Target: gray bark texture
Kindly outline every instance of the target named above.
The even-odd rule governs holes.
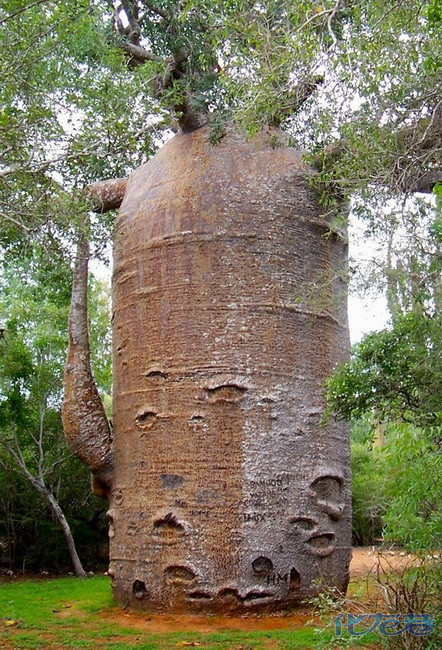
[[[347,358],[349,347],[345,282],[347,247],[345,233],[331,232],[309,182],[315,172],[304,164],[299,153],[283,145],[283,135],[272,131],[248,141],[232,129],[216,146],[210,146],[208,127],[176,136],[151,160],[130,176],[115,229],[113,285],[114,389],[114,473],[110,498],[110,548],[114,595],[120,603],[149,610],[230,612],[284,610],[317,592],[317,579],[345,593],[351,549],[349,442],[346,425],[333,421],[323,425],[324,381],[337,363]],[[96,466],[104,462],[99,442]],[[83,446],[83,437],[74,435],[75,445]]]
[[[85,235],[79,234],[77,253],[74,267],[71,306],[69,317],[69,346],[64,381],[64,398],[62,411],[64,432],[69,444],[74,451],[90,467],[93,477],[93,488],[95,493],[106,498],[112,482],[113,466],[112,443],[110,427],[91,371],[88,329],[87,295],[88,277],[89,244]]]

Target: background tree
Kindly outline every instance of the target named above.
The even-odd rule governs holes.
[[[386,280],[392,324],[386,330],[368,335],[354,348],[350,362],[336,370],[328,384],[328,397],[331,409],[338,415],[365,429],[366,441],[359,453],[363,454],[367,465],[375,466],[386,502],[382,516],[388,538],[403,542],[412,550],[439,548],[442,542],[439,504],[442,498],[440,455],[442,413],[440,405],[441,382],[442,330],[440,305],[441,253],[440,212],[436,209],[434,220],[429,223],[421,212],[422,222],[415,221],[413,238],[409,237],[395,257],[395,267],[390,263]],[[382,450],[370,448],[375,429],[381,425],[385,433],[385,446]],[[362,479],[361,468],[355,467],[354,480]],[[394,255],[389,241],[390,262]],[[361,511],[366,515],[368,509],[362,507]]]
[[[15,566],[19,561],[33,569],[39,561],[43,566],[57,558],[58,536],[51,519],[61,528],[77,575],[85,575],[76,551],[73,535],[65,513],[65,507],[74,522],[74,528],[85,541],[82,531],[89,520],[101,517],[102,507],[90,508],[84,470],[68,449],[63,436],[60,414],[63,369],[65,361],[67,312],[70,299],[70,268],[65,264],[50,265],[36,244],[31,253],[26,257],[19,260],[10,255],[3,259],[1,284],[2,292],[0,311],[4,318],[5,337],[1,340],[0,391],[0,461],[4,491],[2,510],[6,515],[0,536],[8,545],[9,564]],[[105,317],[96,308],[94,318],[96,338],[102,344],[97,352],[100,357],[98,377],[102,380],[101,386],[106,390],[110,389],[109,368],[108,313],[106,304]],[[78,487],[78,476],[82,477],[84,488]],[[98,297],[101,291],[95,285],[93,293]]]

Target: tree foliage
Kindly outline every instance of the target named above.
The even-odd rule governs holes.
[[[83,220],[85,208],[84,187],[96,180],[126,174],[151,152],[151,101],[142,93],[143,79],[128,72],[122,53],[111,47],[100,7],[84,0],[39,3],[3,2],[0,17],[0,41],[2,49],[0,102],[2,107],[0,114],[0,208],[2,217],[0,240],[3,246],[13,246],[37,240],[51,247],[52,256],[62,253],[75,234],[76,225]],[[99,244],[109,237],[109,221],[103,218],[96,222],[93,234]]]
[[[442,323],[440,309],[440,256],[433,251],[421,250],[417,240],[407,247],[409,267],[408,274],[404,272],[407,256],[403,257],[403,266],[395,276],[394,284],[390,280],[389,287],[394,293],[394,300],[390,299],[391,325],[383,331],[369,334],[354,348],[350,361],[337,369],[328,382],[328,396],[330,409],[338,416],[351,421],[354,427],[365,430],[362,448],[353,443],[353,449],[363,461],[354,465],[353,482],[354,486],[356,525],[360,531],[367,530],[372,520],[370,512],[371,496],[375,490],[364,491],[373,474],[377,476],[376,493],[381,495],[384,506],[380,512],[386,539],[404,544],[412,551],[433,550],[442,544],[440,510],[442,495],[440,444],[442,440],[440,397],[442,385]],[[381,427],[385,434],[385,446],[372,448],[371,443],[376,427]],[[431,225],[436,240],[441,241],[436,221]]]
[[[351,361],[337,369],[329,382],[328,389],[329,403],[336,414],[347,419],[357,419],[370,412],[375,413],[380,421],[391,420],[410,421],[424,425],[434,424],[441,421],[440,395],[442,388],[442,367],[440,362],[442,350],[442,325],[439,313],[428,317],[412,312],[398,318],[394,328],[368,335],[354,348]]]
[[[383,518],[388,538],[393,541],[399,541],[412,551],[418,551],[440,549],[442,545],[442,514],[440,506],[442,499],[442,456],[440,452],[442,428],[440,424],[423,430],[407,423],[395,423],[387,433],[388,442],[384,451],[385,493],[388,504]]]
[[[34,246],[32,254],[20,260],[6,256],[2,266],[0,312],[5,316],[3,337],[0,341],[0,481],[2,485],[0,543],[3,557],[14,568],[21,565],[29,569],[67,565],[68,559],[65,542],[59,528],[61,515],[72,519],[72,530],[84,544],[85,552],[92,546],[94,552],[100,539],[93,527],[105,529],[103,508],[89,496],[87,472],[68,449],[63,435],[60,413],[63,374],[67,341],[66,324],[70,298],[71,273],[67,264],[50,264],[38,246]],[[93,316],[97,341],[108,341],[107,309],[103,314],[97,304]],[[104,380],[103,389],[109,390],[110,359],[108,355],[100,358],[98,377]],[[100,291],[94,287],[95,296]]]

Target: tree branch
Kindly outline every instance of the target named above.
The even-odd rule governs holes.
[[[140,28],[139,18],[138,5],[136,1],[128,2],[128,0],[121,0],[122,7],[126,15],[128,22],[128,26],[125,32],[130,42],[134,44],[139,46],[140,44],[141,26]]]
[[[39,412],[39,424],[38,447],[39,456],[38,463],[38,478],[44,481],[44,455],[43,444],[44,422],[44,409],[42,405],[40,405]]]
[[[154,61],[161,62],[164,60],[162,58],[155,55],[150,52],[142,47],[134,44],[128,41],[122,41],[118,46],[131,57],[130,61],[136,65],[140,65],[148,61]]]
[[[324,16],[331,14],[334,10],[335,9],[327,9],[325,10],[317,11],[300,26],[297,30],[299,32],[303,30],[307,25],[321,17]]]
[[[432,193],[433,189],[437,182],[442,184],[442,167],[425,173],[413,183],[409,184],[408,191],[414,193]]]
[[[32,173],[38,173],[46,170],[54,164],[59,162],[78,159],[85,155],[91,154],[95,148],[96,151],[97,144],[95,143],[82,152],[60,155],[54,158],[39,162],[34,165],[32,159],[30,159],[23,163],[16,163],[4,169],[0,170],[0,179],[5,178],[16,173],[19,173],[23,171],[28,171]],[[110,155],[107,151],[104,157],[108,157]]]
[[[321,74],[310,79],[300,83],[293,91],[287,99],[284,105],[277,109],[277,113],[269,125],[270,126],[279,127],[282,121],[286,118],[296,114],[301,109],[304,104],[316,90],[324,82],[324,78]]]
[[[1,25],[23,13],[33,7],[36,6],[43,4],[49,0],[35,0],[35,1],[26,6],[19,9],[13,13],[8,15],[4,18],[0,20],[0,25]]]
[[[126,190],[127,182],[127,178],[118,178],[104,181],[98,182],[88,187],[86,191],[86,196],[91,200],[93,212],[102,214],[111,210],[120,208]]]
[[[327,29],[330,36],[332,40],[334,46],[336,46],[338,40],[333,30],[333,21],[342,5],[342,0],[337,0],[337,1],[328,18],[327,23]]]
[[[442,98],[436,105],[433,111],[430,119],[428,124],[425,129],[423,134],[419,141],[415,144],[418,146],[428,146],[428,143],[433,144],[435,132],[438,136],[442,135],[441,131],[442,113]]]
[[[118,153],[128,147],[126,142],[113,149],[103,151],[99,151],[103,141],[99,140],[93,142],[87,147],[81,151],[66,153],[44,161],[34,161],[31,157],[27,160],[23,162],[13,164],[0,170],[0,180],[19,173],[24,172],[35,174],[45,171],[55,164],[72,160],[81,160],[84,156],[93,155],[98,159],[105,159]],[[136,132],[132,137],[136,140],[150,131],[156,130],[154,125],[147,125]]]
[[[170,20],[171,19],[171,15],[167,10],[160,8],[153,3],[147,0],[142,0],[142,4],[148,9],[152,12],[166,20]]]
[[[108,497],[113,477],[113,464],[112,435],[102,402],[97,389],[91,369],[88,324],[87,291],[88,287],[88,264],[90,253],[89,240],[84,232],[78,232],[77,253],[74,267],[72,293],[68,327],[69,339],[68,355],[64,379],[64,397],[62,411],[63,426],[66,439],[73,450],[89,467],[94,475],[96,488],[103,497]]]
[[[28,236],[31,231],[31,229],[26,226],[22,223],[15,219],[10,216],[3,213],[1,218],[7,221],[8,221],[24,232]]]
[[[68,460],[74,457],[75,455],[76,454],[72,453],[70,454],[69,454],[65,457],[61,457],[52,463],[51,467],[48,467],[44,472],[44,476],[48,475],[50,476],[58,466],[64,463]]]
[[[430,115],[404,127],[397,129],[394,135],[395,139],[394,149],[385,152],[389,164],[384,167],[384,176],[367,177],[366,182],[381,185],[390,185],[400,192],[407,193],[431,193],[436,183],[442,183],[442,168],[439,164],[442,148],[442,99],[435,106]],[[313,164],[319,171],[330,170],[346,155],[352,155],[351,144],[348,139],[344,138],[327,146],[313,158]],[[386,130],[393,128],[387,125]],[[339,184],[339,178],[335,181]]]

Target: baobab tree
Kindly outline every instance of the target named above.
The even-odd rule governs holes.
[[[440,19],[437,3],[399,2],[387,10],[380,2],[248,2],[112,2],[93,5],[106,26],[104,32],[140,83],[136,116],[146,95],[158,112],[150,127],[172,128],[177,134],[157,155],[128,178],[90,186],[89,193],[97,213],[121,206],[114,233],[114,427],[112,435],[95,391],[89,367],[85,299],[87,248],[80,235],[70,323],[71,344],[67,369],[64,413],[66,433],[74,448],[92,467],[96,489],[110,500],[111,569],[118,600],[147,608],[219,610],[285,606],[315,592],[318,578],[345,591],[350,553],[348,445],[345,427],[337,422],[322,425],[324,379],[347,351],[345,201],[352,192],[380,185],[394,192],[431,191],[439,179],[441,107],[438,91],[437,47],[432,49]]]

